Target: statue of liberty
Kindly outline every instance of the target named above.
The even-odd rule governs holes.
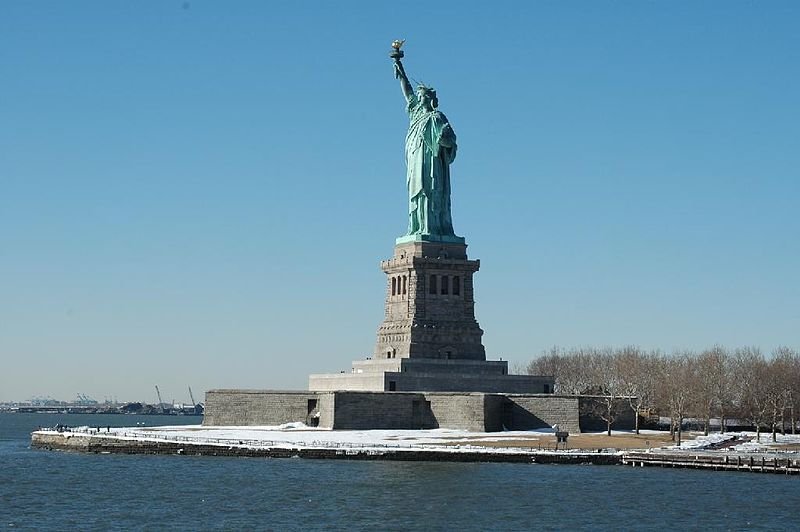
[[[450,194],[450,165],[455,158],[457,149],[456,136],[446,116],[438,110],[438,101],[435,89],[421,84],[414,91],[400,60],[404,55],[400,48],[402,41],[395,41],[392,45],[394,49],[390,55],[394,61],[395,72],[406,100],[410,123],[405,142],[405,153],[407,169],[407,183],[409,199],[409,221],[407,235],[397,241],[423,240],[463,242],[463,238],[455,236],[452,224]]]

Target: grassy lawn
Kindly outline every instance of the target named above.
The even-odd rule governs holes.
[[[608,436],[604,433],[589,433],[569,435],[567,449],[581,449],[592,450],[613,448],[618,449],[642,449],[662,447],[675,444],[670,437],[669,432],[650,433],[637,435],[632,433],[618,433]],[[454,440],[448,443],[455,445],[469,445],[491,447],[517,447],[539,449],[553,449],[555,444],[555,436],[538,434],[525,437],[514,436],[504,437],[502,433],[493,434],[489,433],[485,436]],[[698,433],[683,433],[683,440],[695,437]],[[563,443],[558,448],[563,449]]]

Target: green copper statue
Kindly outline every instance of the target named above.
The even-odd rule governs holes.
[[[400,49],[404,41],[393,41],[390,56],[394,61],[395,74],[400,80],[401,88],[406,100],[410,122],[405,143],[405,152],[407,168],[407,183],[409,198],[409,222],[407,236],[399,238],[397,243],[416,240],[456,242],[463,242],[463,238],[455,236],[452,224],[450,194],[450,165],[455,158],[457,149],[456,136],[445,115],[437,110],[438,102],[435,89],[420,84],[415,93],[401,63],[404,53]]]

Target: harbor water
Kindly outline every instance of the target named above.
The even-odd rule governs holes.
[[[30,432],[41,426],[126,426],[200,423],[201,417],[158,416],[21,414],[0,414],[0,529],[163,530],[255,529],[262,530],[543,530],[794,530],[800,528],[800,477],[614,466],[588,466],[234,458],[175,456],[99,455],[31,450]]]

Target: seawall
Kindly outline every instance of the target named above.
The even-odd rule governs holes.
[[[235,445],[212,445],[186,442],[127,440],[104,436],[80,435],[47,431],[32,432],[31,446],[36,449],[70,451],[103,454],[134,454],[243,457],[372,460],[457,462],[495,462],[518,463],[616,465],[622,463],[618,453],[582,453],[576,452],[558,453],[519,449],[506,452],[459,449],[447,450],[439,449],[387,448],[383,449],[350,447],[340,448],[276,447],[263,447],[257,448]]]

